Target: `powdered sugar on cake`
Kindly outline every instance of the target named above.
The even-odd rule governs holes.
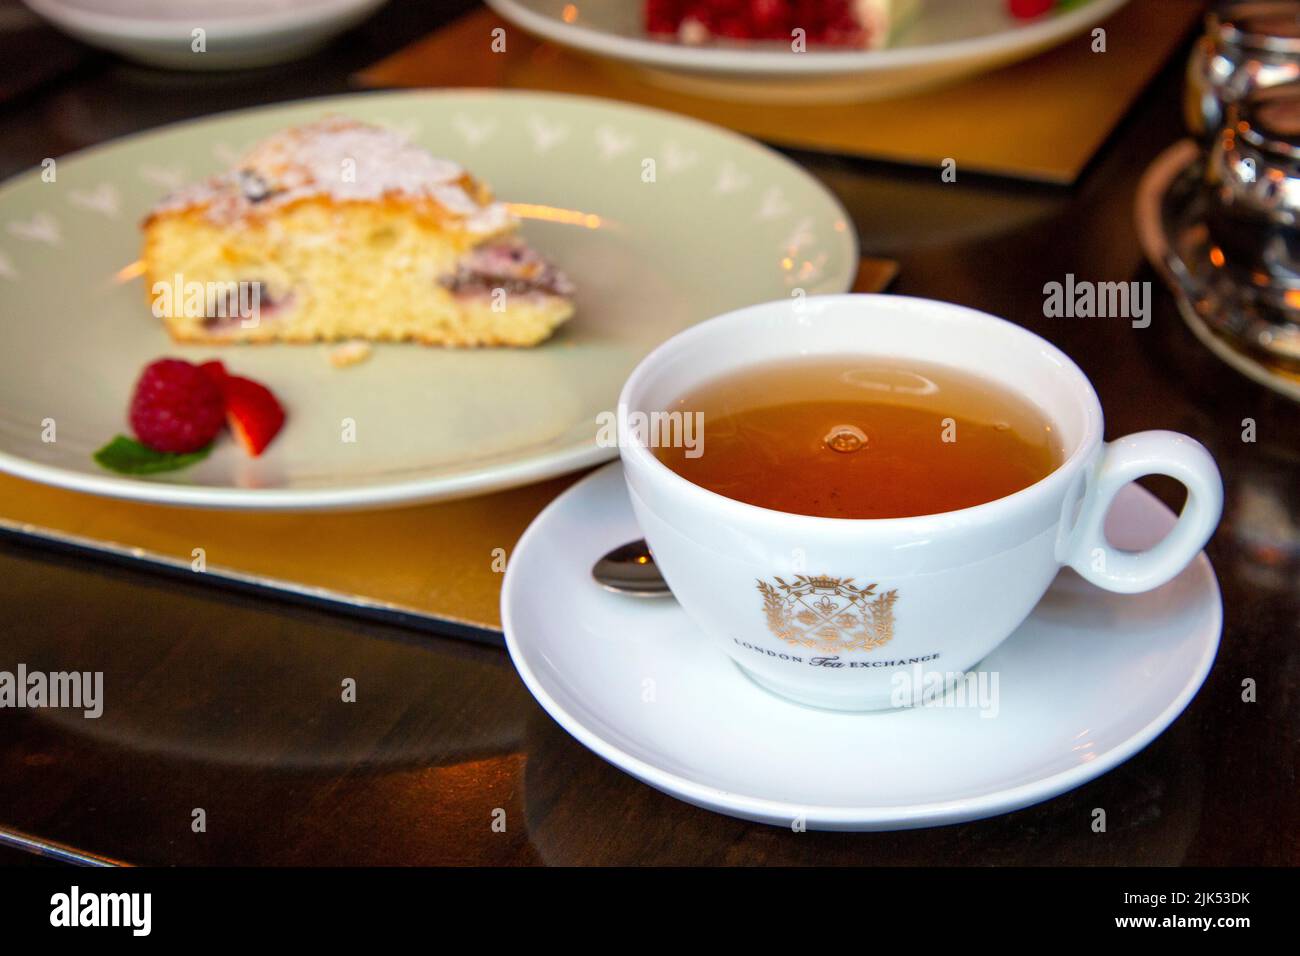
[[[389,197],[435,201],[470,232],[488,234],[509,228],[515,220],[502,202],[482,203],[465,188],[467,172],[455,162],[435,157],[396,132],[341,117],[329,117],[317,122],[281,131],[257,144],[232,171],[172,193],[153,208],[155,214],[179,211],[197,206],[206,207],[206,215],[215,222],[229,224],[252,212],[271,209],[307,198],[327,197],[337,202],[376,201]]]

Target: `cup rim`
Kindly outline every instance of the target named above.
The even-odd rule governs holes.
[[[1070,357],[1051,342],[1014,322],[959,304],[921,297],[874,293],[840,293],[805,297],[805,304],[849,302],[857,307],[883,301],[945,312],[1029,339],[1081,386],[1084,415],[1083,430],[1072,449],[1051,473],[1012,494],[961,509],[892,518],[848,518],[808,515],[767,508],[722,495],[686,479],[667,466],[625,427],[623,411],[636,408],[629,398],[650,370],[680,348],[729,326],[740,325],[789,302],[777,300],[744,307],[713,317],[683,330],[656,347],[638,363],[624,384],[618,399],[620,458],[633,458],[671,486],[686,493],[704,495],[711,505],[739,517],[821,529],[839,528],[895,530],[920,530],[927,525],[980,525],[999,522],[1012,511],[1054,487],[1070,481],[1102,438],[1104,422],[1100,401],[1089,379]]]

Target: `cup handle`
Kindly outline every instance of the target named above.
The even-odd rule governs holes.
[[[1172,579],[1190,563],[1213,533],[1222,512],[1223,498],[1222,480],[1214,460],[1200,443],[1182,434],[1162,429],[1131,434],[1106,445],[1071,535],[1064,563],[1095,585],[1115,592],[1134,593],[1153,589]],[[1106,540],[1103,523],[1115,496],[1124,485],[1141,477],[1154,474],[1171,476],[1187,487],[1187,500],[1175,525],[1160,543],[1143,552],[1129,552],[1113,548]]]

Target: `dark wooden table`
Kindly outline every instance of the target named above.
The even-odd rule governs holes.
[[[1060,798],[997,819],[949,828],[888,834],[798,834],[718,816],[663,796],[602,762],[569,737],[531,700],[503,651],[187,579],[170,578],[9,538],[0,541],[0,667],[102,669],[112,706],[98,722],[31,711],[0,710],[0,827],[126,862],[159,864],[613,864],[873,863],[878,864],[1297,864],[1300,860],[1297,760],[1300,745],[1300,408],[1236,375],[1196,343],[1158,282],[1153,324],[1136,330],[1124,319],[1045,319],[1042,286],[1062,279],[1155,280],[1141,258],[1132,224],[1133,191],[1147,162],[1179,135],[1180,63],[1170,63],[1073,191],[967,177],[942,185],[937,170],[911,170],[797,154],[852,211],[865,252],[901,260],[897,292],[951,300],[1009,317],[1058,343],[1092,376],[1106,408],[1109,437],[1155,426],[1183,430],[1205,441],[1220,462],[1228,490],[1224,521],[1208,549],[1222,586],[1227,624],[1217,664],[1196,700],[1161,738],[1118,769]],[[163,122],[246,105],[345,90],[350,72],[426,32],[465,5],[397,1],[362,28],[310,61],[281,69],[230,76],[163,75],[94,55],[76,73],[0,108],[0,174],[18,173],[45,158]],[[340,703],[342,678],[357,679],[358,702]],[[1096,807],[1108,812],[1105,835],[1089,828]],[[1258,702],[1242,702],[1242,681],[1256,681]],[[1178,487],[1157,482],[1156,492],[1177,506]],[[1257,441],[1241,440],[1246,418],[1256,421]],[[196,807],[206,813],[206,833],[191,829]],[[505,810],[504,833],[491,824]]]

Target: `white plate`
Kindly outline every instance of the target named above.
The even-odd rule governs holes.
[[[580,97],[524,93],[446,91],[355,95],[235,113],[127,139],[58,160],[56,182],[43,182],[39,169],[0,186],[0,309],[6,336],[0,355],[0,470],[51,484],[101,494],[193,506],[281,509],[372,507],[478,493],[546,478],[614,457],[614,449],[598,445],[598,414],[613,409],[621,384],[643,355],[681,329],[727,310],[794,294],[845,291],[858,266],[855,232],[841,206],[818,182],[789,161],[741,136],[663,112]],[[115,275],[140,255],[140,216],[174,183],[224,168],[230,156],[274,130],[332,113],[393,125],[483,177],[505,201],[524,204],[525,234],[577,282],[577,315],[551,339],[534,349],[445,350],[405,344],[380,345],[361,366],[332,369],[327,345],[185,346],[174,344],[151,313],[143,280],[115,281]],[[220,357],[232,371],[263,381],[284,400],[290,419],[263,457],[251,460],[227,438],[197,467],[148,479],[124,478],[99,469],[90,455],[116,433],[123,432],[132,385],[145,364],[166,354],[197,361]],[[355,443],[342,441],[344,419],[355,422]],[[657,162],[655,182],[642,181],[647,158]]]
[[[527,530],[510,557],[502,598],[502,618],[510,655],[530,692],[567,731],[601,757],[667,794],[718,812],[787,827],[800,820],[812,829],[889,830],[948,824],[1000,814],[1051,798],[1103,774],[1145,747],[1181,713],[1205,680],[1218,648],[1223,613],[1217,583],[1204,553],[1168,585],[1141,595],[1119,595],[1092,587],[1071,571],[1062,572],[1032,616],[978,668],[998,677],[997,715],[989,718],[976,708],[938,707],[859,715],[824,711],[786,702],[753,684],[699,633],[672,599],[638,599],[609,594],[591,581],[590,565],[608,549],[640,536],[628,502],[620,465],[614,463],[585,479],[554,501]],[[1176,519],[1156,498],[1134,484],[1119,494],[1108,521],[1108,536],[1118,547],[1144,549],[1163,537]]]
[[[304,55],[366,18],[387,0],[137,0],[23,0],[34,11],[68,33],[92,45],[107,49],[142,63],[174,69],[211,70],[254,67],[287,61]],[[195,29],[203,29],[202,50],[196,49]]]
[[[1061,43],[1096,24],[1123,6],[1126,0],[1088,0],[1077,7],[1028,22],[1008,14],[1005,0],[922,0],[914,21],[900,31],[892,47],[870,51],[812,49],[798,54],[778,44],[691,46],[653,39],[643,30],[642,0],[486,0],[500,15],[539,37],[588,53],[632,64],[644,70],[646,77],[661,85],[711,97],[770,102],[830,102],[883,98],[934,86],[1026,58]]]

